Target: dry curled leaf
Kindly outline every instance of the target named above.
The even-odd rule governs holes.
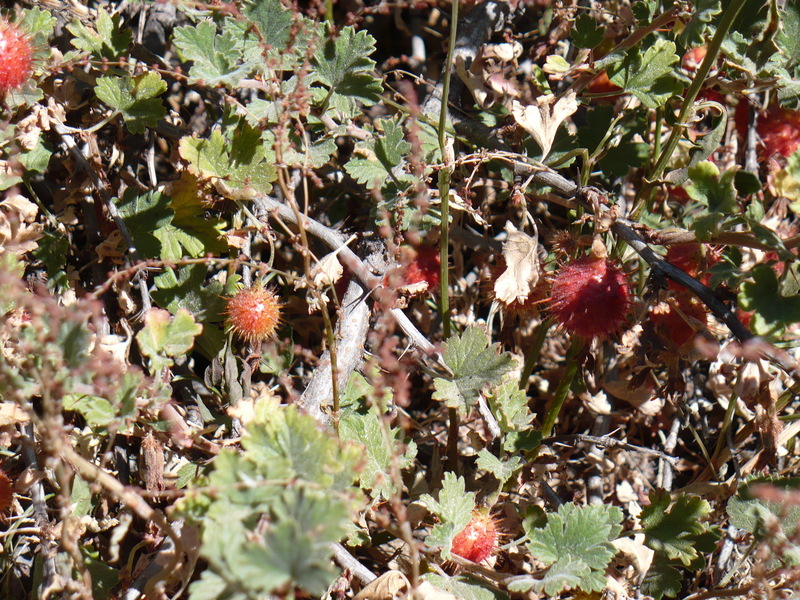
[[[0,204],[0,252],[9,251],[16,253],[25,253],[34,250],[38,247],[37,241],[43,236],[43,226],[35,221],[39,211],[38,206],[18,193],[10,192]]]
[[[509,235],[503,246],[503,254],[506,265],[506,269],[495,282],[494,289],[497,300],[507,305],[517,301],[521,303],[527,299],[539,278],[538,238],[535,232],[533,237],[519,230],[510,222],[507,222],[505,228]]]
[[[330,253],[318,261],[311,269],[309,274],[312,279],[313,286],[317,288],[327,287],[337,282],[343,274],[343,268],[337,257],[337,250]]]
[[[542,149],[542,160],[549,154],[557,131],[562,122],[577,111],[578,106],[575,92],[571,91],[557,99],[552,95],[540,96],[533,105],[523,106],[519,101],[512,101],[511,111],[517,123],[530,133]]]
[[[354,600],[392,600],[405,596],[409,588],[409,582],[403,573],[396,571],[388,571],[371,582],[358,593]]]

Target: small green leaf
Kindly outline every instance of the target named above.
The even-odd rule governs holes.
[[[466,493],[464,477],[457,477],[452,473],[447,471],[444,475],[443,486],[439,493],[438,501],[428,494],[421,496],[419,501],[427,507],[431,513],[438,517],[439,521],[432,529],[425,541],[429,547],[442,547],[442,555],[443,559],[449,559],[453,538],[465,528],[470,522],[475,505],[475,492]]]
[[[549,594],[557,594],[568,585],[587,591],[601,591],[605,585],[605,570],[617,551],[610,543],[621,533],[622,512],[616,507],[596,505],[581,507],[571,504],[559,506],[558,512],[547,514],[547,526],[526,531],[529,538],[527,547],[533,556],[552,568],[552,580],[544,590]]]
[[[747,481],[739,486],[737,494],[730,499],[726,509],[732,525],[756,535],[759,539],[763,539],[767,532],[764,528],[765,522],[775,519],[781,526],[786,536],[794,536],[800,522],[800,506],[794,505],[789,505],[776,501],[767,501],[754,497],[752,493],[753,488],[760,485],[770,485],[782,490],[794,492],[800,488],[800,478],[786,478],[758,477]]]
[[[500,488],[514,475],[523,464],[522,458],[514,456],[502,461],[485,448],[478,452],[477,467],[490,473],[500,482]]]
[[[175,29],[173,42],[182,60],[193,62],[189,70],[190,79],[206,86],[213,87],[222,85],[234,87],[257,67],[260,60],[260,51],[256,35],[248,31],[250,26],[248,22],[243,20],[225,19],[222,23],[222,31],[218,33],[216,24],[211,19],[202,21],[195,26],[183,26]]]
[[[720,0],[695,0],[691,18],[678,38],[683,46],[688,47],[701,45],[707,42],[704,36],[715,16],[722,12]]]
[[[405,165],[405,158],[412,145],[404,140],[404,134],[402,126],[398,120],[390,119],[383,119],[376,123],[378,131],[383,130],[383,135],[376,134],[372,140],[358,143],[354,150],[354,156],[348,162],[345,167],[348,173],[360,183],[370,188],[381,187],[388,178],[397,179],[397,168]]]
[[[670,559],[677,559],[688,567],[699,555],[695,545],[695,536],[704,533],[708,527],[701,521],[709,514],[711,509],[708,502],[697,497],[681,494],[673,504],[669,493],[663,490],[651,491],[649,496],[651,504],[642,510],[641,519],[645,535],[646,545]]]
[[[231,198],[249,198],[253,192],[269,193],[272,187],[271,182],[278,178],[271,149],[266,148],[261,138],[261,132],[240,121],[231,127],[233,134],[229,140],[218,128],[213,131],[209,139],[201,139],[186,136],[180,140],[179,151],[182,158],[189,162],[189,171],[199,178],[211,180],[220,192]]]
[[[513,367],[513,359],[509,353],[499,353],[499,344],[489,345],[489,335],[478,326],[471,326],[460,336],[452,336],[445,344],[444,361],[454,374],[450,379],[438,378],[434,380],[435,391],[432,398],[444,401],[448,407],[457,408],[463,415],[476,403],[483,388],[500,382],[504,374]]]
[[[194,345],[194,338],[202,333],[202,325],[195,323],[193,315],[185,309],[179,309],[173,318],[167,310],[152,308],[144,316],[145,326],[136,336],[142,354],[151,359],[151,367],[154,372],[158,372],[162,368],[173,364],[172,358],[188,353]]]
[[[745,310],[754,312],[751,322],[751,328],[756,335],[762,335],[766,336],[779,334],[785,328],[800,321],[800,296],[785,297],[780,294],[778,279],[773,269],[769,265],[760,264],[751,269],[752,281],[745,281],[742,285],[738,298],[740,307]]]
[[[572,39],[576,47],[591,49],[597,47],[603,40],[605,32],[605,27],[599,25],[590,15],[583,13],[576,18],[575,24],[571,32]]]
[[[321,97],[323,108],[333,106],[347,115],[353,115],[356,108],[356,100],[368,106],[378,101],[382,92],[382,82],[370,73],[376,64],[368,57],[375,51],[375,39],[365,31],[357,31],[352,25],[342,28],[338,38],[329,40],[319,49],[314,58],[318,80],[327,88],[327,92]]]
[[[63,406],[65,410],[77,412],[82,415],[86,420],[88,425],[94,428],[99,428],[108,426],[115,418],[115,412],[113,407],[109,401],[104,398],[88,395],[68,394],[63,397]]]
[[[642,583],[641,593],[651,596],[656,600],[661,600],[664,596],[671,597],[676,597],[680,592],[682,588],[683,575],[662,556],[657,555],[646,575]]]
[[[71,40],[72,45],[76,48],[90,53],[99,58],[114,60],[127,50],[133,38],[133,30],[128,26],[121,26],[119,13],[112,16],[101,7],[97,10],[96,32],[85,26],[77,19],[67,26],[68,31],[76,37]]]
[[[638,49],[631,50],[623,60],[609,66],[607,70],[610,81],[634,95],[648,108],[657,108],[664,105],[671,96],[680,94],[683,88],[682,84],[673,77],[673,65],[679,61],[674,42],[662,39],[658,39],[653,45],[648,48],[642,56]]]
[[[155,127],[160,119],[166,115],[166,110],[161,101],[155,98],[166,91],[167,86],[159,74],[154,72],[146,72],[133,77],[127,76],[122,77],[106,76],[98,79],[95,91],[98,98],[110,107],[120,113],[125,120],[128,130],[132,133],[143,133],[146,127]]]
[[[730,169],[721,174],[717,166],[709,161],[702,161],[688,169],[688,175],[691,183],[685,187],[687,194],[693,199],[706,205],[711,213],[731,214],[737,210],[736,191],[734,185],[735,169]]]
[[[467,574],[458,574],[451,577],[433,573],[426,573],[421,579],[430,583],[440,590],[447,592],[460,600],[507,600],[507,596],[502,593],[482,584],[479,580],[471,577]]]

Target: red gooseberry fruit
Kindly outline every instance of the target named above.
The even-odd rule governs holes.
[[[800,148],[800,111],[782,108],[773,105],[766,112],[759,116],[757,126],[757,132],[763,143],[760,154],[761,159],[765,160],[776,154],[787,157]]]
[[[630,304],[629,287],[627,277],[623,271],[606,258],[595,255],[578,259],[563,266],[552,280],[550,299],[550,311],[555,320],[568,332],[587,339],[603,337],[618,331],[626,320]]]
[[[280,321],[281,304],[273,291],[257,286],[249,289],[243,289],[227,300],[226,308],[227,324],[234,335],[250,343],[259,343],[270,337],[275,331]]]
[[[0,95],[4,95],[8,92],[21,87],[31,76],[33,51],[30,40],[16,25],[4,19],[0,19]]]
[[[496,523],[488,511],[481,509],[475,509],[472,513],[472,518],[466,527],[453,538],[451,552],[456,555],[476,563],[480,563],[490,557],[496,550],[498,546],[499,535]]]

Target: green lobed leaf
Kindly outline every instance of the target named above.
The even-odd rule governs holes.
[[[261,400],[256,405],[256,416],[242,442],[243,452],[223,450],[216,458],[207,482],[199,481],[200,490],[188,494],[179,505],[183,515],[202,524],[201,556],[208,562],[209,570],[190,589],[190,598],[267,598],[286,589],[300,588],[315,596],[321,596],[334,579],[330,545],[347,535],[351,506],[347,496],[357,475],[358,449],[337,440],[318,430],[316,421],[308,415],[300,414],[294,406],[280,406],[276,400]]]
[[[368,397],[374,394],[374,389],[361,374],[352,373],[340,400],[341,412],[339,430],[340,439],[358,444],[364,448],[364,462],[359,471],[361,488],[371,491],[373,498],[390,498],[396,491],[394,483],[389,476],[391,467],[396,461],[401,470],[411,465],[417,451],[416,444],[411,440],[401,449],[403,432],[400,428],[385,426],[388,430],[388,443],[384,435],[377,408],[373,403],[368,404]]]
[[[603,40],[605,32],[605,27],[599,25],[590,15],[583,13],[576,18],[574,26],[570,33],[575,47],[591,49],[597,47]]]
[[[194,338],[202,333],[202,325],[196,323],[192,314],[184,309],[179,309],[173,317],[168,311],[152,307],[144,316],[145,326],[136,336],[141,353],[151,359],[151,370],[157,373],[164,367],[171,366],[175,357],[188,353],[194,345]]]
[[[682,588],[683,574],[661,555],[656,555],[656,557],[648,570],[642,583],[641,592],[652,597],[656,600],[661,600],[664,596],[671,597],[676,597],[680,592]]]
[[[616,507],[595,505],[582,507],[565,503],[557,512],[548,514],[545,527],[526,530],[529,540],[527,547],[533,556],[551,568],[555,577],[546,592],[552,595],[563,590],[558,584],[579,588],[585,591],[601,591],[605,585],[605,570],[617,551],[610,543],[621,533],[622,512]]]
[[[770,265],[760,264],[754,267],[751,272],[752,280],[745,281],[742,285],[738,297],[739,304],[742,309],[749,311],[754,311],[750,325],[753,332],[757,335],[762,335],[766,336],[779,334],[785,328],[800,321],[800,297],[796,296],[785,297],[780,293],[777,275]]]
[[[469,576],[468,574],[458,574],[451,577],[443,574],[427,573],[421,578],[439,589],[451,594],[460,600],[506,600],[508,596],[483,584],[479,580]]]
[[[76,412],[83,416],[90,427],[97,428],[106,427],[115,420],[115,412],[113,407],[107,399],[90,395],[72,394],[68,394],[63,397],[63,409]]]
[[[189,79],[210,87],[221,86],[236,87],[240,80],[250,75],[260,62],[260,51],[256,34],[248,32],[249,25],[246,21],[240,22],[234,19],[223,19],[220,32],[217,31],[217,24],[208,18],[194,26],[177,27],[174,32],[173,42],[182,60],[193,62],[189,70]]]
[[[645,544],[657,552],[664,554],[667,558],[680,560],[685,566],[689,566],[699,555],[695,543],[695,536],[703,533],[708,529],[702,521],[712,511],[708,502],[698,497],[681,494],[673,504],[669,493],[663,490],[656,490],[649,493],[650,504],[641,511],[641,520],[645,535]]]
[[[100,77],[97,81],[95,92],[98,98],[113,109],[120,112],[124,119],[128,130],[132,133],[143,133],[146,127],[155,127],[160,119],[166,115],[166,110],[160,100],[155,98],[166,91],[167,86],[159,74],[154,72],[147,72],[132,77],[128,76],[121,77],[111,76]]]
[[[343,27],[337,39],[329,39],[316,53],[313,60],[319,82],[327,88],[325,94],[321,96],[323,109],[331,105],[347,115],[352,115],[357,107],[356,100],[368,106],[378,101],[382,92],[382,82],[370,73],[374,68],[375,62],[368,57],[375,51],[375,39],[365,31],[358,31],[352,26]]]
[[[345,166],[346,171],[360,183],[370,188],[381,187],[389,178],[398,179],[397,168],[405,165],[405,158],[411,148],[411,144],[404,140],[404,132],[399,120],[391,119],[381,119],[376,124],[378,131],[382,130],[383,135],[376,134],[371,140],[359,142],[354,149],[354,155]]]
[[[478,452],[476,466],[480,469],[484,470],[492,474],[495,478],[499,480],[501,488],[520,468],[523,464],[522,459],[516,455],[505,460],[501,460],[486,449],[485,448]]]
[[[453,373],[452,379],[438,378],[434,380],[435,390],[433,398],[444,401],[448,407],[457,408],[463,415],[476,403],[483,388],[500,382],[505,374],[513,367],[513,359],[508,352],[499,353],[499,344],[490,345],[489,335],[481,328],[474,325],[467,328],[461,336],[454,335],[444,344],[445,350],[443,356],[444,361]]]
[[[682,84],[674,78],[673,72],[675,63],[679,61],[674,42],[658,38],[642,55],[638,49],[631,50],[622,61],[612,64],[607,70],[610,81],[634,95],[648,108],[657,108],[664,105],[671,96],[680,94],[683,88]]]
[[[261,139],[261,132],[243,122],[230,126],[234,134],[229,138],[216,128],[209,139],[204,139],[185,137],[180,140],[179,151],[182,158],[189,162],[189,171],[199,178],[211,180],[220,192],[231,198],[247,198],[254,192],[269,193],[272,187],[270,183],[277,178],[277,171],[274,164],[271,148],[267,148]]]
[[[122,53],[126,51],[133,39],[133,32],[130,27],[121,25],[119,13],[112,16],[101,6],[97,11],[96,31],[89,28],[76,19],[66,27],[75,36],[71,41],[72,45],[76,48],[90,53],[98,58],[113,60],[118,58]]]
[[[786,491],[794,491],[800,489],[800,478],[757,477],[749,480],[739,486],[736,495],[730,498],[726,508],[731,524],[738,528],[757,535],[760,540],[768,533],[764,530],[764,525],[767,521],[778,522],[786,536],[794,536],[800,522],[800,506],[794,506],[775,501],[767,501],[753,496],[752,489],[760,485],[770,485]]]
[[[736,169],[730,169],[721,174],[717,165],[709,161],[702,161],[688,168],[688,175],[691,183],[685,187],[686,192],[692,199],[702,203],[713,213],[731,214],[737,210],[736,191],[734,184]]]
[[[426,506],[431,513],[438,517],[439,521],[432,529],[425,542],[429,547],[441,547],[443,559],[449,559],[453,538],[465,528],[470,522],[475,505],[475,492],[466,493],[464,477],[457,477],[451,472],[444,472],[443,485],[439,493],[438,501],[428,494],[421,496],[419,501]]]
[[[685,47],[697,46],[706,43],[705,33],[709,30],[714,17],[722,12],[720,0],[695,0],[691,18],[678,38],[681,44]]]

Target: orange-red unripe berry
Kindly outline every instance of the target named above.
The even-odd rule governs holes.
[[[280,321],[281,304],[275,294],[270,290],[259,287],[241,290],[227,301],[226,313],[228,326],[234,335],[250,343],[259,343],[269,338],[275,331]]]
[[[476,563],[480,563],[490,557],[496,550],[498,546],[499,535],[495,521],[488,512],[477,508],[472,514],[472,518],[469,524],[453,538],[451,552],[456,555]]]

